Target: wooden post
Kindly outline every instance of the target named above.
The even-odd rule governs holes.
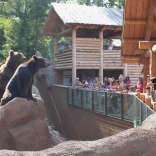
[[[143,63],[143,75],[144,81],[143,79],[144,87],[144,92],[145,94],[147,83],[147,75],[149,75],[149,61],[150,63],[149,58],[144,58]]]
[[[57,39],[58,38],[54,37],[54,60],[55,62],[55,57],[57,56],[55,56],[57,52]]]
[[[99,32],[100,46],[100,62],[99,75],[99,80],[102,85],[103,83],[103,31],[101,31]]]
[[[123,76],[124,75],[126,78],[127,74],[127,64],[124,64]]]
[[[73,28],[72,33],[72,85],[73,87],[76,80],[76,29]]]
[[[151,63],[151,77],[156,77],[156,68],[155,70],[156,64],[156,53],[151,52],[151,57],[150,61],[151,59],[150,65]]]

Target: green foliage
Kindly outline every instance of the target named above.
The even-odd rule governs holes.
[[[35,54],[36,51],[40,51],[44,57],[49,58],[53,58],[53,52],[54,54],[53,45],[53,38],[43,36],[43,32],[48,15],[48,14],[50,7],[50,3],[53,2],[61,3],[65,3],[68,1],[66,0],[0,0],[0,62],[4,61],[10,49],[21,52],[28,58]],[[84,4],[97,5],[95,6],[116,7],[123,8],[123,6],[124,0],[77,0],[77,3],[82,5]],[[58,43],[65,44],[69,44],[71,40],[70,38],[60,38]]]
[[[53,47],[53,41],[51,37],[44,37],[43,34],[44,27],[46,22],[50,5],[49,5],[52,0],[43,0],[45,1],[37,0],[7,0],[2,2],[0,2],[0,10],[1,14],[0,19],[2,18],[4,22],[0,22],[0,29],[4,28],[3,30],[4,34],[2,35],[0,37],[2,36],[3,38],[3,43],[0,43],[0,53],[8,52],[8,50],[13,49],[14,51],[18,51],[23,53],[28,58],[35,54],[36,51],[40,51],[44,57],[51,58],[53,57],[53,50],[52,45]],[[9,29],[6,27],[10,26]],[[7,22],[9,21],[10,23]]]

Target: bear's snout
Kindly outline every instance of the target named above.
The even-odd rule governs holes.
[[[45,66],[48,67],[50,64],[51,63],[45,62]]]

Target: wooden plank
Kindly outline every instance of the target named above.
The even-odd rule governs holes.
[[[122,60],[140,60],[140,57],[138,56],[124,56],[123,55]]]
[[[76,79],[76,31],[74,28],[72,31],[72,85],[73,87]]]
[[[155,46],[156,42],[156,41],[139,41],[139,49],[151,49],[154,44]]]
[[[144,52],[144,50],[136,49],[134,51],[134,55],[142,55]]]
[[[151,36],[151,31],[154,17],[154,14],[153,3],[151,0],[149,3],[149,9],[148,14],[146,27],[145,38],[146,41],[149,41]]]

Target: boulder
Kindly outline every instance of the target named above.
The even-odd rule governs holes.
[[[122,132],[116,135],[112,136],[102,139],[94,141],[70,141],[64,142],[56,146],[55,147],[40,151],[32,152],[19,152],[15,151],[1,150],[0,152],[0,156],[5,156],[3,155],[12,156],[36,156],[40,155],[61,156],[90,156],[144,156],[154,156],[156,152],[155,143],[156,145],[156,135],[154,131],[138,128],[134,128]]]
[[[46,125],[44,122],[45,112],[44,103],[39,94],[36,87],[33,87],[32,92],[36,94],[32,94],[37,98],[37,102],[32,101],[32,100],[28,101],[27,99],[21,98],[15,98],[2,107],[0,107],[0,149],[5,149],[21,151],[35,151],[42,150],[48,148],[49,145],[51,141],[50,138],[50,134]]]
[[[141,128],[151,130],[155,130],[156,132],[156,114],[151,114],[153,115],[150,115],[147,119],[143,121],[142,126]]]

